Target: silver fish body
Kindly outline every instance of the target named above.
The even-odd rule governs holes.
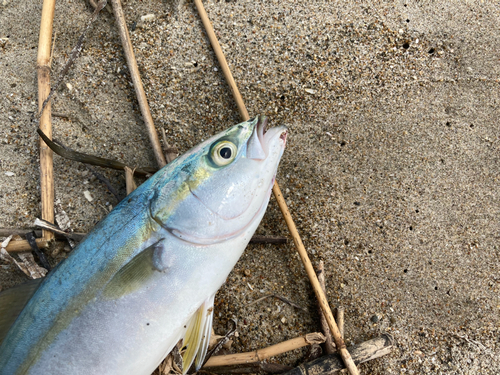
[[[239,258],[264,215],[277,168],[286,143],[286,128],[280,127],[264,132],[265,122],[257,118],[235,126],[205,141],[159,171],[119,204],[43,282],[24,308],[0,346],[0,375],[38,374],[118,374],[149,375],[182,337],[187,348],[184,358],[186,367],[194,362],[199,368],[205,355],[210,334],[214,296]]]

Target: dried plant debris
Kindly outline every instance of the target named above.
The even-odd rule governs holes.
[[[5,249],[11,240],[23,240],[18,236],[11,236],[6,239],[2,242],[0,252],[0,258],[5,261],[9,263],[15,264],[18,268],[30,278],[35,279],[41,278],[45,276],[48,270],[37,265],[31,252],[24,252],[16,253],[20,260],[17,260],[6,251]]]

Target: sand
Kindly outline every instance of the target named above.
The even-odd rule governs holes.
[[[500,372],[500,278],[499,274],[500,198],[499,194],[500,8],[496,2],[264,1],[235,1],[204,3],[251,116],[261,114],[269,116],[272,125],[285,124],[291,129],[277,178],[313,263],[325,261],[330,306],[346,307],[346,341],[350,346],[389,331],[396,340],[392,354],[359,367],[363,374],[496,374]],[[126,1],[124,9],[155,125],[166,130],[168,141],[182,152],[217,132],[239,122],[238,113],[192,1]],[[104,11],[89,34],[82,54],[53,100],[53,136],[78,151],[121,160],[133,166],[155,166],[112,14]],[[36,54],[42,1],[1,0],[0,11],[0,228],[29,228],[40,215],[40,201],[36,114]],[[250,245],[216,298],[215,330],[223,335],[232,317],[238,319],[238,335],[231,348],[232,353],[254,349],[320,329],[314,295],[291,241],[288,245]],[[54,156],[56,195],[71,219],[74,231],[88,232],[118,201],[83,165]],[[53,59],[53,75],[59,73],[92,10],[85,1],[58,0],[53,30],[57,33]],[[276,203],[273,198],[257,234],[289,235]],[[0,285],[3,290],[27,279],[20,271],[5,263],[0,267]],[[249,302],[269,293],[277,293],[308,309],[308,314],[271,298],[249,306]],[[100,170],[124,196],[124,175],[118,171]],[[295,366],[304,359],[305,349],[276,358],[280,362]],[[66,255],[65,251],[49,258],[54,264]],[[92,194],[92,203],[84,197],[85,190]],[[140,19],[153,13],[148,22]]]

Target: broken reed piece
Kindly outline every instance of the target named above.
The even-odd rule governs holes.
[[[332,339],[331,333],[326,319],[321,307],[318,302],[318,307],[320,318],[320,322],[322,331],[326,338],[324,345],[325,353],[327,354],[331,354],[335,353],[335,345]],[[324,267],[324,263],[321,259],[317,268],[317,274],[318,280],[322,289],[325,294],[326,292],[325,278]],[[342,338],[344,337],[339,325],[339,330],[341,333]],[[337,324],[339,323],[337,319]]]
[[[41,112],[39,122],[39,126],[42,131],[47,134],[48,139],[52,137],[51,107],[49,102],[42,111],[43,105],[50,93],[50,70],[51,46],[53,22],[55,6],[55,0],[44,0],[42,9],[38,49],[37,62],[38,92],[38,107]],[[52,151],[43,140],[40,140],[40,174],[41,194],[42,218],[50,222],[54,222],[54,190],[53,167],[53,156]],[[43,238],[47,241],[54,239],[53,233],[49,231],[43,231]]]
[[[315,332],[279,343],[268,347],[251,352],[226,355],[216,356],[211,357],[202,368],[234,365],[259,362],[271,357],[306,346],[314,344],[318,344],[323,343],[325,338],[321,333]]]
[[[168,144],[166,134],[164,128],[161,128],[163,141],[164,142],[165,152],[165,156],[167,163],[169,163],[176,159],[178,155],[178,151],[176,147],[172,147]]]
[[[12,253],[29,251],[32,249],[28,241],[24,240],[20,241],[11,241],[5,248],[5,249],[8,253]],[[36,243],[39,248],[46,248],[48,247],[51,240],[47,240],[44,238],[36,238]]]
[[[325,295],[320,286],[312,265],[301,239],[276,180],[273,186],[273,192],[301,258],[319,303],[324,314],[338,350],[350,374],[355,375],[360,374],[346,348],[335,321]],[[194,0],[197,9],[213,49],[238,107],[242,120],[247,121],[249,116],[240,93],[233,78],[223,52],[217,39],[211,23],[208,17],[201,0]]]
[[[162,151],[158,136],[151,114],[139,72],[136,59],[134,54],[132,45],[128,31],[125,18],[120,0],[111,0],[111,2],[115,18],[126,59],[133,83],[141,112],[153,148],[153,152],[159,168],[161,168],[166,165],[166,161]]]
[[[126,187],[127,196],[128,195],[134,191],[137,187],[133,178],[134,171],[130,168],[126,166],[124,169],[125,173]]]
[[[387,333],[380,336],[349,348],[349,350],[356,365],[375,359],[388,354],[391,352],[393,344],[393,337]],[[308,363],[304,363],[290,371],[287,372],[283,375],[309,375],[322,374],[329,375],[338,373],[341,370],[345,368],[344,364],[339,355],[335,353],[336,354],[326,355]]]
[[[337,308],[336,315],[336,319],[340,334],[341,334],[342,338],[344,338],[344,307],[340,306],[338,307]]]

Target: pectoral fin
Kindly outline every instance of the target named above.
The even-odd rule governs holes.
[[[214,294],[205,301],[191,318],[188,324],[188,327],[182,344],[187,348],[183,354],[183,375],[187,373],[194,360],[196,369],[197,371],[203,364],[204,359],[206,355],[210,338],[213,316],[213,312]]]
[[[8,289],[0,294],[0,345],[11,327],[25,306],[38,288],[43,279],[39,279],[31,280],[21,285]]]
[[[133,292],[139,289],[153,277],[168,270],[163,259],[166,248],[166,241],[163,239],[145,249],[133,258],[117,272],[103,290],[103,297],[109,299],[116,299]]]

